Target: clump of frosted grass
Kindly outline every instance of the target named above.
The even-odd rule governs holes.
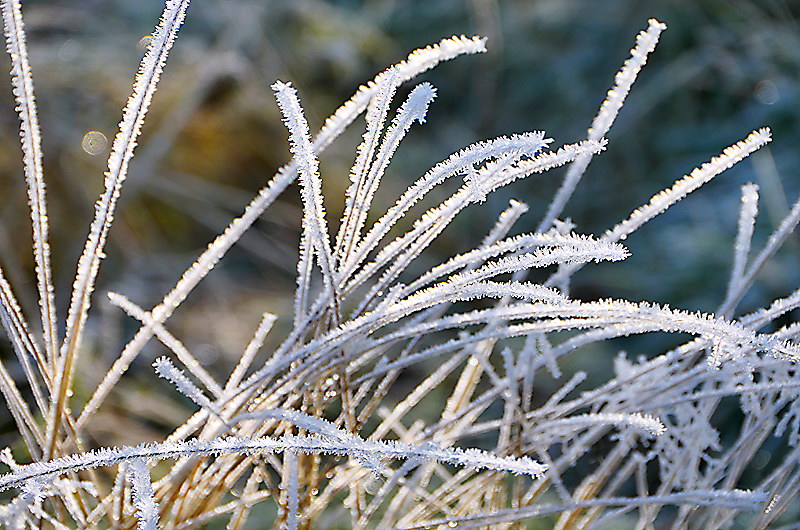
[[[222,518],[230,528],[244,528],[256,503],[271,503],[279,514],[274,521],[254,521],[256,527],[307,528],[342,517],[354,528],[503,527],[542,517],[556,517],[558,528],[595,528],[628,520],[631,525],[717,528],[746,523],[757,529],[772,526],[794,501],[800,486],[800,387],[794,364],[800,355],[796,322],[767,333],[759,330],[800,305],[798,290],[750,314],[736,316],[739,302],[800,220],[799,201],[757,254],[752,252],[759,197],[755,184],[743,186],[730,283],[716,315],[622,300],[587,301],[569,297],[570,278],[586,265],[628,257],[622,242],[653,218],[772,140],[768,128],[752,132],[650,199],[599,237],[580,235],[559,217],[591,162],[605,147],[607,134],[666,25],[651,19],[616,78],[582,142],[551,148],[552,140],[538,130],[481,141],[448,156],[408,186],[386,212],[373,212],[381,180],[404,138],[423,123],[438,94],[430,83],[419,83],[393,111],[398,87],[444,60],[486,51],[483,38],[453,37],[416,51],[363,86],[312,134],[296,87],[278,80],[271,86],[288,130],[291,159],[189,266],[159,304],[147,311],[120,293],[108,293],[110,300],[140,325],[85,401],[72,398],[92,297],[107,238],[146,113],[188,7],[188,0],[169,0],[148,44],[108,158],[105,181],[77,268],[63,329],[56,314],[40,130],[19,0],[1,0],[31,216],[38,310],[36,325],[21,309],[13,288],[0,268],[0,320],[20,365],[12,371],[0,361],[0,389],[26,451],[1,453],[8,472],[0,476],[0,490],[18,491],[0,510],[0,522],[13,528],[192,528]],[[167,321],[244,233],[295,179],[300,183],[303,212],[293,314],[264,316],[226,381],[214,377],[170,328]],[[197,411],[166,438],[137,446],[91,448],[84,434],[144,346],[155,336],[168,351],[153,366],[166,385],[190,398]],[[564,180],[534,233],[515,233],[515,225],[528,207],[514,199],[474,247],[415,275],[409,271],[463,210],[480,207],[492,193],[518,180],[567,165]],[[648,332],[684,333],[695,338],[665,353],[633,361],[621,353],[608,380],[592,389],[582,371],[566,377],[560,366],[566,355],[599,341]],[[349,176],[341,220],[332,224],[325,212],[322,179],[318,157],[363,112],[366,124]],[[716,414],[724,397],[737,400],[742,421],[734,441],[721,440]],[[264,358],[259,354],[277,318],[291,324],[291,331]],[[392,388],[409,367],[430,367],[401,398]],[[448,397],[424,423],[415,409],[434,392]],[[767,443],[774,457],[768,469],[751,477],[745,475]],[[542,397],[536,379],[545,373],[560,382],[559,390]],[[524,278],[531,268],[553,268],[548,280],[537,284]]]

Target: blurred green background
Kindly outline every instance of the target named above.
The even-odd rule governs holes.
[[[583,233],[601,233],[660,190],[759,126],[772,126],[774,140],[770,147],[723,175],[625,242],[633,254],[626,262],[587,267],[575,277],[573,295],[586,299],[609,297],[656,301],[687,309],[713,311],[722,300],[732,259],[740,185],[751,180],[761,185],[761,212],[753,247],[758,250],[800,192],[797,169],[800,105],[800,4],[783,1],[718,0],[641,2],[626,0],[317,1],[195,0],[167,65],[125,187],[95,297],[92,349],[107,360],[116,355],[135,324],[105,303],[104,292],[118,290],[148,309],[157,303],[196,256],[288,158],[287,135],[268,86],[277,79],[295,83],[314,129],[361,84],[412,50],[456,33],[488,36],[489,54],[459,58],[422,76],[439,89],[425,125],[414,129],[398,151],[376,202],[380,211],[429,167],[469,143],[503,134],[542,129],[559,144],[580,141],[640,31],[653,16],[669,26],[611,131],[608,151],[594,160],[566,213]],[[65,314],[67,295],[101,183],[108,147],[91,156],[81,145],[86,132],[100,131],[111,141],[147,39],[164,4],[157,1],[88,0],[81,2],[30,0],[23,3],[42,125],[59,308]],[[255,329],[261,311],[287,314],[291,303],[300,219],[298,192],[293,186],[203,283],[171,321],[172,330],[211,366],[225,373]],[[4,74],[0,96],[0,259],[29,315],[34,315],[35,301],[29,225],[10,81]],[[422,263],[427,266],[474,246],[511,197],[531,205],[517,231],[534,230],[565,171],[558,170],[511,185],[481,206],[464,212]],[[138,441],[182,421],[185,411],[162,406],[154,417],[144,386],[128,382],[130,393],[118,393],[98,439],[120,433],[115,413],[149,418],[142,432],[125,434]],[[741,308],[751,310],[800,286],[796,238],[768,267]],[[336,218],[362,126],[359,122],[322,159],[330,221]],[[643,337],[625,343],[631,353],[663,347],[663,337]],[[95,380],[98,367],[84,366],[87,387]],[[153,385],[147,358],[138,367]]]

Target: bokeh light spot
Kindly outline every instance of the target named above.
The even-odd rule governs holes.
[[[108,144],[107,138],[103,133],[96,131],[89,131],[84,136],[82,142],[82,148],[87,153],[94,156],[104,152]]]

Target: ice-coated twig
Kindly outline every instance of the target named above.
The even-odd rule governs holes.
[[[732,289],[729,295],[726,299],[726,303],[719,309],[722,314],[726,314],[732,311],[752,284],[756,276],[767,262],[778,251],[800,222],[800,197],[795,202],[789,214],[782,220],[780,224],[770,236],[765,246],[762,250],[753,260],[750,266],[742,276],[734,289]]]
[[[0,266],[0,323],[6,332],[34,395],[34,399],[42,414],[47,413],[47,407],[40,383],[33,370],[31,359],[35,361],[41,375],[46,379],[48,373],[46,369],[47,365],[31,335],[28,331],[26,322],[9,283],[5,279],[2,268]],[[2,362],[0,360],[0,391],[5,399],[10,412],[32,456],[37,460],[41,457],[44,438],[37,422],[15,381]]]
[[[739,286],[744,276],[756,219],[758,212],[758,203],[759,197],[757,184],[749,183],[741,187],[741,203],[738,222],[738,229],[734,249],[734,260],[725,300],[721,306],[727,312],[717,311],[722,317],[732,318],[733,307],[731,303],[734,293],[739,290]]]
[[[381,179],[394,153],[414,122],[424,123],[427,110],[436,95],[436,89],[428,83],[422,83],[414,89],[400,108],[386,133],[383,141],[373,163],[369,169],[369,173],[362,177],[364,182],[354,190],[353,207],[349,217],[343,217],[343,227],[345,231],[341,252],[340,261],[346,263],[353,248],[358,242],[375,194]],[[348,219],[353,219],[348,226],[344,224]]]
[[[706,399],[714,399],[733,395],[750,394],[761,394],[772,392],[787,390],[800,391],[800,382],[778,382],[774,383],[761,383],[746,385],[739,385],[727,386],[714,390],[703,391],[685,394],[678,398],[667,401],[662,401],[648,404],[640,408],[642,410],[656,410],[660,409],[671,408],[678,404],[689,403]]]
[[[308,125],[295,90],[290,84],[277,81],[272,87],[290,134],[291,150],[297,162],[301,186],[301,195],[303,203],[303,238],[313,249],[327,286],[332,290],[332,310],[338,314],[339,287],[335,274],[335,268],[323,202],[321,179],[318,168],[318,161],[312,145]]]
[[[243,455],[281,453],[285,451],[307,454],[361,455],[381,459],[403,459],[418,458],[428,461],[433,460],[458,466],[486,469],[536,477],[544,471],[544,466],[526,457],[501,457],[476,449],[447,449],[435,447],[431,445],[419,446],[393,441],[362,440],[353,436],[346,439],[329,439],[316,436],[289,436],[277,438],[246,438],[234,437],[218,438],[207,441],[195,439],[182,442],[168,442],[100,449],[47,461],[20,466],[17,470],[0,476],[0,491],[20,487],[32,479],[61,475],[73,471],[114,465],[135,460],[161,460],[197,456],[211,456],[223,454],[239,454]]]
[[[517,180],[535,174],[547,171],[571,162],[581,156],[589,153],[597,154],[603,151],[607,144],[607,140],[603,138],[599,140],[586,140],[571,144],[567,144],[554,151],[543,153],[527,160],[523,160],[507,168],[498,175],[498,179],[492,183],[487,191],[492,192]]]
[[[398,530],[411,530],[446,526],[461,528],[473,528],[555,515],[581,508],[623,506],[676,505],[720,506],[740,509],[755,510],[766,500],[766,495],[760,492],[753,492],[745,490],[688,490],[682,492],[658,496],[636,497],[611,497],[597,498],[559,505],[555,504],[539,504],[524,508],[504,509],[492,511],[491,513],[478,513],[466,516],[427,520],[418,524],[398,526]]]
[[[306,234],[301,234],[299,248],[299,254],[297,266],[296,292],[294,298],[294,327],[297,329],[302,327],[302,322],[307,318],[309,289],[311,285],[311,277],[313,270],[313,251],[309,240]]]
[[[326,420],[309,415],[296,410],[277,408],[263,410],[242,414],[233,418],[230,423],[233,424],[250,420],[273,420],[286,421],[301,429],[304,429],[323,438],[341,439],[350,437],[349,433],[338,428],[333,424]]]
[[[560,248],[567,252],[586,253],[594,251],[601,255],[609,255],[619,252],[620,246],[608,246],[607,242],[599,241],[586,236],[573,235],[563,236],[555,234],[522,234],[468,252],[454,257],[422,274],[402,289],[399,295],[404,295],[415,291],[427,284],[468,265],[475,264],[484,264],[487,260],[501,255],[539,247]]]
[[[25,484],[22,489],[22,493],[15,498],[9,503],[0,507],[0,522],[5,528],[17,530],[22,530],[26,528],[27,512],[34,510],[34,506],[53,491],[49,480],[45,479],[34,479]]]
[[[484,238],[481,243],[480,248],[486,248],[497,243],[507,236],[513,226],[519,219],[523,215],[529,211],[528,205],[515,199],[510,199],[508,207],[501,212],[492,228]]]
[[[462,35],[445,38],[435,44],[415,50],[403,61],[393,66],[397,70],[400,81],[404,82],[434,67],[440,63],[467,54],[486,53],[485,39],[477,36],[467,37]],[[337,137],[339,133],[352,123],[359,114],[365,109],[369,102],[378,90],[379,80],[383,73],[374,79],[362,86],[358,90],[350,99],[337,109],[334,114],[327,118],[319,134],[315,137],[314,144],[315,149],[322,149],[328,145]]]
[[[153,366],[157,374],[161,377],[173,383],[178,391],[186,396],[199,406],[204,409],[219,417],[219,412],[217,408],[199,388],[186,377],[184,373],[173,365],[169,358],[165,357],[159,357],[154,361]]]
[[[226,393],[237,387],[245,375],[247,370],[251,365],[256,355],[263,345],[277,317],[276,315],[269,313],[264,313],[255,333],[230,376],[224,390]]]
[[[532,132],[518,135],[505,136],[471,145],[454,154],[432,168],[422,177],[409,187],[396,202],[370,229],[359,244],[351,259],[342,272],[349,275],[381,241],[392,227],[403,217],[408,210],[434,188],[446,180],[490,159],[498,157],[510,150],[526,153],[529,156],[533,156],[553,140],[545,139],[543,132]]]
[[[281,528],[287,530],[297,530],[299,522],[299,475],[297,458],[296,454],[289,452],[285,452],[284,459],[284,481],[282,488],[285,493],[285,521]]]
[[[7,50],[11,59],[12,84],[20,122],[20,138],[33,233],[33,248],[36,267],[37,288],[39,293],[39,305],[47,355],[51,370],[54,366],[58,344],[55,304],[48,237],[49,227],[42,163],[41,136],[34,92],[33,78],[28,60],[26,37],[19,0],[3,0],[1,4],[4,24]]]
[[[149,470],[145,459],[136,458],[127,462],[127,468],[131,481],[133,492],[133,501],[138,521],[137,529],[141,530],[158,530],[159,516],[159,508],[154,499],[155,493],[151,481]]]
[[[46,360],[42,354],[36,341],[29,331],[27,323],[14,293],[4,274],[2,267],[0,267],[0,322],[5,330],[31,389],[36,403],[42,413],[46,415],[47,403],[42,386],[42,379],[46,383],[50,383]],[[38,377],[34,370],[34,362],[38,372]],[[50,384],[46,384],[47,390],[50,390]]]
[[[713,158],[709,161],[694,169],[687,175],[675,182],[672,187],[664,190],[653,196],[648,203],[634,210],[628,218],[605,232],[602,239],[616,242],[625,239],[631,234],[653,218],[660,214],[685,197],[771,141],[771,134],[769,128],[763,128],[753,132],[744,139],[724,149],[721,154]],[[563,268],[548,280],[547,285],[560,285],[581,267],[577,265],[570,265]],[[800,206],[797,213],[800,214]]]
[[[188,349],[160,323],[156,322],[150,314],[124,296],[110,291],[108,297],[111,303],[119,307],[129,315],[143,323],[152,325],[156,335],[162,343],[170,349],[191,374],[198,378],[214,396],[219,397],[223,394],[223,390],[211,375]]]
[[[14,380],[9,373],[4,364],[0,360],[0,390],[7,404],[9,411],[14,419],[18,429],[26,444],[35,459],[41,458],[41,448],[44,444],[44,440],[41,434],[35,419]]]
[[[485,335],[481,333],[452,340],[416,353],[403,359],[385,365],[358,380],[374,377],[390,370],[405,367],[426,358],[455,350],[463,345],[493,336],[504,337],[524,335],[529,333],[573,329],[598,328],[598,333],[605,333],[605,328],[611,325],[626,324],[625,334],[636,334],[656,331],[692,333],[717,344],[721,357],[717,360],[740,359],[754,352],[760,351],[787,360],[800,359],[800,347],[795,343],[777,340],[769,335],[758,334],[734,322],[729,322],[711,315],[682,311],[647,303],[635,303],[624,301],[604,300],[590,303],[579,302],[518,304],[508,308],[472,312],[441,319],[436,325],[460,327],[492,318],[505,319],[530,319],[534,321],[509,326],[489,332]],[[420,325],[386,337],[393,340],[407,333],[412,336],[427,331]],[[429,327],[436,329],[432,323]]]
[[[354,333],[369,332],[438,304],[489,296],[515,296],[542,298],[543,293],[549,293],[548,298],[561,296],[553,291],[542,291],[540,286],[536,286],[536,292],[526,288],[524,293],[518,289],[524,285],[511,283],[506,289],[500,284],[480,283],[495,276],[531,267],[542,267],[560,263],[599,260],[620,260],[628,254],[622,246],[607,249],[608,253],[592,249],[585,252],[569,251],[562,248],[541,249],[529,254],[505,258],[487,264],[480,268],[453,276],[449,280],[418,292],[404,299],[394,301],[351,320],[341,327],[330,332],[288,356],[273,360],[245,381],[243,391],[249,388],[297,360],[310,351],[316,351],[318,356],[328,352],[331,345],[340,344]]]
[[[588,132],[587,140],[599,141],[606,136],[613,123],[641,69],[645,64],[649,55],[655,48],[658,42],[660,34],[666,29],[666,25],[654,19],[650,19],[646,30],[641,31],[637,37],[635,46],[631,51],[630,56],[615,77],[615,84],[608,92]],[[594,153],[587,153],[581,155],[571,163],[561,186],[549,206],[546,214],[536,231],[544,232],[550,229],[554,222],[560,215],[592,159]]]
[[[800,289],[793,292],[790,296],[774,300],[769,307],[758,310],[739,318],[739,323],[754,330],[758,330],[766,324],[778,318],[782,315],[796,308],[800,305]]]
[[[719,174],[728,169],[771,141],[771,134],[769,128],[763,128],[753,132],[743,140],[724,149],[721,154],[693,170],[690,174],[679,180],[670,188],[653,196],[647,204],[635,210],[628,219],[620,223],[603,235],[604,239],[611,241],[623,240],[642,225],[709,181]]]
[[[357,155],[350,172],[350,185],[345,193],[345,206],[336,240],[335,252],[340,261],[348,254],[352,245],[356,238],[355,229],[357,201],[362,198],[366,185],[367,175],[370,170],[389,109],[392,100],[399,84],[399,75],[396,67],[392,67],[376,79],[377,92],[368,106],[366,112],[366,129],[362,137],[362,141],[356,151]]]
[[[75,365],[96,279],[104,252],[107,235],[114,217],[114,212],[143,123],[169,53],[184,19],[190,0],[168,0],[135,79],[132,93],[123,111],[123,116],[108,159],[108,169],[105,174],[104,191],[95,204],[95,215],[90,227],[83,252],[79,260],[73,286],[66,327],[66,336],[61,347],[56,374],[56,389],[47,424],[47,441],[46,454],[49,458],[55,452],[58,433],[72,381]]]
[[[562,431],[568,435],[573,434],[579,429],[594,425],[610,424],[619,427],[629,427],[640,431],[650,436],[660,436],[666,431],[666,427],[659,419],[652,416],[638,413],[627,414],[619,413],[591,413],[555,420],[546,420],[542,424],[534,426],[532,431],[526,434],[534,437],[541,436],[542,431],[547,436],[551,436],[553,432]]]
[[[448,225],[456,215],[478,198],[472,186],[464,185],[461,189],[440,205],[425,212],[415,223],[411,230],[383,246],[373,261],[363,266],[348,284],[346,291],[357,287],[391,261],[391,267],[383,273],[381,280],[372,287],[372,292],[380,291],[432,242]],[[603,149],[604,143],[588,142],[566,145],[553,152],[542,153],[529,160],[507,161],[503,164],[488,164],[472,179],[487,180],[482,185],[481,196],[492,192],[519,179],[560,166],[572,160],[581,153],[589,151],[598,151]],[[371,294],[364,298],[369,299]]]

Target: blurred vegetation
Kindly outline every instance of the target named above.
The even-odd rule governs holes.
[[[116,289],[147,308],[157,304],[179,275],[289,156],[285,130],[268,86],[277,79],[292,81],[299,89],[311,123],[317,125],[360,85],[413,49],[457,33],[487,35],[490,53],[445,64],[425,76],[440,91],[425,126],[415,128],[394,159],[378,201],[387,204],[429,167],[468,143],[503,134],[543,128],[557,145],[581,139],[639,32],[652,16],[670,25],[610,133],[608,151],[594,160],[566,213],[583,233],[601,233],[664,187],[757,127],[771,126],[773,145],[719,178],[626,242],[633,254],[626,262],[585,268],[575,279],[573,295],[586,299],[610,297],[661,302],[684,308],[711,311],[721,302],[730,267],[741,183],[753,181],[761,185],[763,215],[754,240],[758,249],[800,191],[796,146],[800,137],[800,5],[786,1],[717,0],[645,2],[618,0],[321,1],[253,0],[207,2],[195,0],[156,97],[126,185],[97,290],[95,348],[103,358],[115,356],[135,324],[102,301],[103,292]],[[111,141],[149,32],[162,8],[159,1],[94,0],[82,2],[31,0],[24,4],[43,135],[59,308],[65,314],[68,291],[101,182],[107,151],[91,156],[81,146],[86,132],[101,131]],[[231,253],[171,321],[171,329],[212,366],[225,373],[248,340],[263,310],[284,314],[291,303],[300,218],[296,188],[291,188]],[[0,197],[0,259],[29,315],[35,314],[30,233],[10,80],[5,74],[0,99]],[[515,185],[461,216],[432,251],[430,263],[471,247],[512,196],[532,206],[518,229],[533,230],[558,185],[559,171]],[[137,385],[152,384],[148,359],[139,366],[149,376],[116,397],[98,440],[118,440],[121,416],[145,418],[144,431],[122,435],[133,441],[153,438],[146,429],[162,430],[178,423],[182,410],[169,407]],[[800,286],[796,240],[773,261],[741,308],[749,311]],[[322,165],[331,220],[338,214],[361,122],[325,154]],[[634,339],[625,345],[632,353],[662,346],[659,336]],[[85,366],[86,385],[91,385],[100,367]]]

